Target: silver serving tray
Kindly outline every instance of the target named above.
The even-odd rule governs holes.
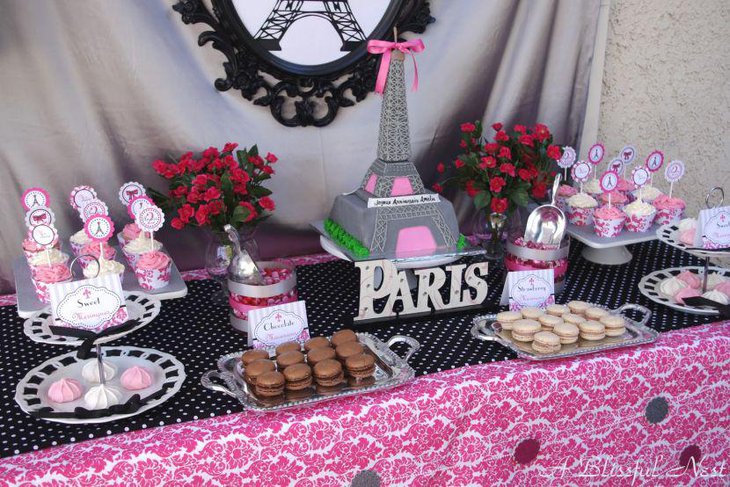
[[[531,342],[526,343],[513,341],[511,337],[511,332],[507,330],[502,330],[500,325],[496,320],[496,314],[483,315],[475,318],[471,333],[474,338],[484,341],[495,341],[511,349],[519,356],[529,360],[540,361],[574,357],[589,354],[650,343],[656,340],[658,332],[645,326],[651,315],[651,311],[643,306],[632,304],[626,304],[614,310],[607,310],[612,314],[621,314],[626,311],[633,310],[640,312],[644,316],[638,322],[626,316],[626,330],[623,335],[616,337],[607,337],[598,341],[590,341],[579,338],[577,342],[572,344],[563,344],[557,353],[541,353],[532,349]],[[602,305],[591,305],[608,309]]]
[[[286,391],[284,395],[276,398],[259,398],[249,390],[248,385],[243,379],[240,358],[244,351],[235,352],[220,357],[217,363],[218,369],[207,371],[201,378],[201,383],[205,388],[224,393],[237,399],[244,407],[253,411],[262,412],[276,411],[314,403],[392,388],[403,384],[414,378],[416,372],[406,362],[420,347],[419,342],[411,337],[395,335],[386,343],[367,333],[357,333],[360,343],[365,347],[365,352],[375,356],[375,372],[373,378],[359,382],[346,378],[346,382],[335,388],[322,388],[315,385],[302,391]],[[396,343],[405,343],[409,348],[404,357],[400,357],[390,348]],[[270,356],[274,357],[275,349],[267,349]]]

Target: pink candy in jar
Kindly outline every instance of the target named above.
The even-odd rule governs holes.
[[[271,262],[259,262],[258,265],[262,273],[263,285],[239,282],[229,279],[228,286],[230,292],[229,301],[233,314],[237,320],[231,320],[234,327],[242,331],[246,331],[248,314],[251,310],[266,307],[297,301],[298,297],[296,286],[296,274],[293,268],[283,263]],[[239,324],[238,319],[244,321]]]

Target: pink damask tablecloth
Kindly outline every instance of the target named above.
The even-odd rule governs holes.
[[[261,414],[245,412],[52,448],[8,458],[0,462],[2,484],[94,486],[115,482],[121,485],[220,485],[373,486],[377,485],[432,486],[493,485],[729,485],[730,473],[730,321],[662,334],[655,344],[578,359],[536,364],[521,360],[474,366],[423,376],[395,390],[305,407],[287,412]]]

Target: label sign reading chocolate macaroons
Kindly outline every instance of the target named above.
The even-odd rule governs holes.
[[[30,237],[34,242],[43,247],[48,248],[52,247],[58,237],[58,233],[54,226],[49,224],[41,224],[32,228],[30,232]]]
[[[647,157],[646,162],[646,166],[649,171],[654,172],[659,170],[663,164],[664,160],[664,154],[660,151],[653,151]]]
[[[557,162],[559,167],[565,169],[570,168],[574,163],[576,159],[576,153],[574,149],[568,145],[563,148],[563,153],[561,157]]]
[[[636,155],[636,148],[630,145],[626,145],[621,151],[619,157],[622,160],[623,164],[627,165],[631,163],[634,159]]]
[[[45,189],[37,187],[26,189],[21,198],[22,204],[26,211],[36,207],[46,207],[50,206],[50,200],[49,193]]]
[[[143,208],[138,212],[136,220],[135,220],[138,226],[142,231],[149,232],[155,232],[162,228],[164,221],[164,212],[158,207],[154,205],[150,206],[147,206]]]
[[[683,176],[685,172],[685,166],[683,162],[679,160],[674,160],[667,165],[665,169],[665,177],[668,182],[674,183],[680,180]]]
[[[85,204],[80,210],[81,216],[83,221],[85,222],[93,216],[98,215],[104,216],[108,215],[108,208],[106,204],[102,201],[98,199],[94,199],[85,203]]]
[[[25,219],[26,226],[31,229],[36,226],[41,225],[55,225],[55,214],[50,208],[43,206],[38,207],[32,208],[26,212]]]
[[[636,167],[632,172],[632,180],[634,184],[638,189],[646,185],[649,179],[650,175],[648,171],[645,167]]]
[[[92,240],[96,242],[105,242],[109,240],[113,234],[114,230],[114,225],[111,219],[105,215],[94,215],[85,222],[84,229],[87,236]]]
[[[591,163],[595,165],[599,164],[603,160],[605,152],[605,149],[603,145],[599,143],[592,145],[589,151],[588,158]]]
[[[618,174],[622,171],[623,167],[623,163],[622,159],[618,158],[614,158],[609,164],[609,170],[614,172]]]
[[[601,176],[600,181],[600,185],[601,189],[605,192],[610,192],[614,190],[618,185],[618,174],[613,171],[607,171]]]
[[[154,203],[152,199],[145,195],[141,195],[143,196],[138,196],[132,199],[127,206],[129,217],[136,220],[138,214],[140,210],[148,206],[154,206]]]
[[[573,167],[571,171],[573,179],[580,182],[584,182],[588,180],[592,170],[590,166],[587,162],[583,161],[578,161]]]
[[[126,208],[132,200],[137,197],[146,195],[146,191],[144,187],[139,183],[134,181],[129,182],[125,183],[120,187],[119,194],[119,200]]]
[[[75,209],[80,210],[84,205],[86,203],[97,198],[97,193],[92,187],[84,185],[84,186],[75,187],[72,191],[70,195],[70,203]]]
[[[255,308],[248,312],[249,327],[248,340],[248,345],[257,348],[267,348],[291,341],[302,343],[310,338],[305,300],[287,303],[264,308]]]

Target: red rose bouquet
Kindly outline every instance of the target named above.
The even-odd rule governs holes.
[[[538,124],[531,128],[520,125],[515,125],[511,134],[504,130],[501,122],[491,125],[495,132],[494,140],[490,142],[483,137],[481,122],[461,124],[461,138],[460,147],[464,150],[454,162],[455,174],[442,183],[455,186],[465,191],[473,199],[477,210],[488,208],[494,213],[509,214],[518,206],[527,206],[530,197],[536,200],[543,200],[547,195],[547,190],[555,175],[553,165],[562,155],[562,149],[553,143],[553,138],[547,126]],[[442,163],[437,166],[438,173],[443,173],[447,170]],[[438,183],[433,189],[438,192],[443,188]]]
[[[249,149],[237,150],[237,143],[227,143],[221,152],[213,146],[205,150],[199,159],[195,159],[192,152],[187,152],[176,162],[170,163],[160,160],[155,161],[152,165],[156,172],[170,182],[167,195],[152,189],[147,190],[153,199],[171,218],[172,228],[182,229],[188,226],[206,227],[217,233],[223,232],[223,228],[227,223],[238,229],[245,225],[252,227],[267,218],[275,210],[275,203],[270,197],[271,191],[263,186],[264,181],[269,180],[275,171],[272,166],[278,158],[269,152],[265,157],[261,157],[255,145]]]

